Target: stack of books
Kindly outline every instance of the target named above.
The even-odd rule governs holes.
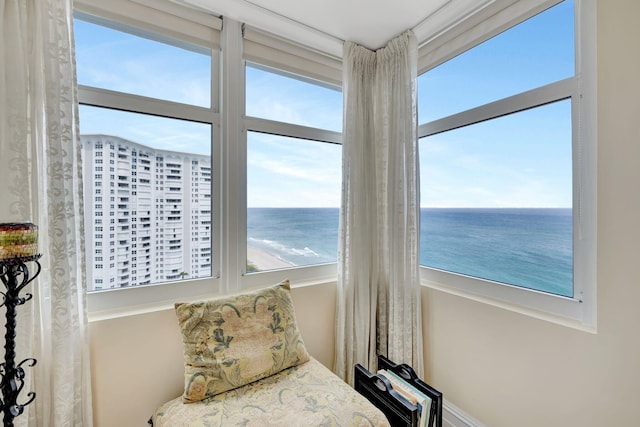
[[[394,390],[404,398],[414,405],[418,406],[418,412],[419,416],[418,425],[420,427],[431,427],[432,425],[431,410],[433,402],[431,398],[403,379],[399,375],[385,369],[380,369],[376,374],[380,377],[386,378],[389,382]]]

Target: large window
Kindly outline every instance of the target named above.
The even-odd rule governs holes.
[[[77,0],[74,24],[79,90],[80,133],[83,147],[86,262],[89,308],[93,313],[194,298],[217,292],[230,292],[287,277],[296,282],[335,279],[341,174],[342,97],[340,87],[340,58],[330,57],[257,31],[232,19],[222,19],[173,2],[154,2],[153,6],[126,0]]]
[[[341,145],[336,144],[336,132],[342,129],[342,95],[338,88],[289,73],[250,64],[246,68],[246,114],[255,118],[248,124],[251,130],[247,136],[247,272],[253,272],[336,262],[338,238],[338,217],[341,189]]]
[[[141,8],[126,2],[114,5],[119,13],[107,13],[110,19],[100,17],[100,8],[88,7],[91,13],[83,12],[82,2],[74,20],[74,30],[79,91],[80,137],[83,150],[83,165],[87,290],[90,294],[108,290],[141,288],[164,283],[184,284],[218,275],[219,229],[216,225],[215,189],[216,164],[212,148],[217,136],[217,91],[214,84],[219,55],[213,37],[203,38],[197,34],[203,29],[180,16],[181,10],[145,9],[150,18],[170,19],[176,24],[170,37],[163,29],[154,28],[142,17],[131,16],[125,8]],[[204,27],[204,32],[215,33],[215,28]]]
[[[579,307],[593,292],[593,277],[589,261],[591,231],[585,226],[591,217],[588,192],[594,190],[587,177],[592,176],[584,156],[589,156],[589,137],[579,125],[584,103],[593,101],[584,98],[576,69],[582,66],[576,54],[576,6],[572,0],[565,0],[530,17],[486,40],[467,49],[455,57],[438,62],[419,77],[420,164],[421,172],[421,262],[427,279],[435,283],[573,318],[588,323],[592,322]]]

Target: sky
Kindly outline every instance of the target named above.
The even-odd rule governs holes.
[[[561,102],[422,139],[420,145],[421,207],[572,207],[570,100]],[[574,75],[572,3],[564,3],[510,30],[418,77],[418,120],[420,124]],[[78,79],[81,84],[207,107],[211,105],[210,56],[98,26],[75,19],[75,33]],[[248,207],[338,207],[340,203],[341,179],[341,149],[338,145],[250,132],[248,136]],[[342,128],[342,92],[255,68],[247,67],[246,115],[338,131]],[[211,126],[204,124],[80,106],[80,133],[108,133],[156,148],[204,154],[211,154]]]

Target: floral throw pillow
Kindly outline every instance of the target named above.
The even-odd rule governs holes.
[[[176,303],[175,308],[183,338],[185,365],[185,389],[182,401],[186,403],[199,401],[272,375],[285,369],[309,361],[309,356],[297,327],[290,291],[289,281],[284,281],[277,285],[238,295],[223,297],[208,301],[192,303]]]

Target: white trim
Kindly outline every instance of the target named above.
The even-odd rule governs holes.
[[[572,97],[577,97],[577,86],[576,79],[572,77],[521,93],[443,118],[435,120],[419,126],[418,132],[419,138],[432,135],[504,116]]]
[[[290,280],[292,284],[303,283],[308,285],[321,283],[336,282],[337,278],[337,263],[331,263],[329,264],[324,264],[301,267],[286,268],[254,273],[244,273],[242,280],[242,288],[249,288],[257,286],[262,286],[266,283],[277,283],[286,279]]]
[[[119,312],[135,307],[140,306],[165,304],[169,301],[175,301],[195,298],[205,294],[216,293],[220,286],[220,280],[213,278],[199,279],[146,285],[97,291],[87,293],[87,301],[90,314]]]
[[[220,243],[222,238],[221,221],[222,204],[221,199],[222,189],[222,185],[215,185],[212,178],[211,198],[211,212],[215,214],[211,222],[211,233],[212,237],[211,252],[212,267],[211,272],[213,277],[217,279],[221,279],[222,269],[222,247]],[[212,127],[212,144],[211,153],[212,177],[220,179],[222,167],[222,134],[220,124],[218,120]]]
[[[89,294],[88,298],[92,301],[93,308],[89,313],[89,322],[93,322],[173,309],[176,302],[195,302],[209,299],[230,293],[220,291],[217,284],[212,285],[209,279],[199,281],[204,282],[191,292],[178,293],[171,290],[164,293],[160,287],[165,286],[184,286],[184,282],[169,283],[162,285],[149,285],[142,287],[126,288],[101,291],[95,294]],[[284,270],[271,273],[255,273],[253,279],[245,280],[243,284],[244,288],[260,287],[268,283],[277,283],[285,279],[290,279],[292,289],[310,286],[322,285],[336,282],[336,274],[330,275],[315,274],[312,278],[301,275],[290,274],[291,270]],[[317,267],[316,273],[335,273],[335,264]],[[121,304],[122,294],[133,299],[126,305]],[[151,299],[144,293],[152,293]]]
[[[265,119],[253,117],[246,117],[244,121],[246,131],[252,131],[302,139],[340,144],[342,143],[342,134],[338,132],[310,127]]]
[[[222,147],[219,180],[221,187],[221,259],[221,277],[223,277],[223,292],[231,292],[241,289],[241,274],[246,265],[246,163],[247,135],[243,128],[242,118],[245,113],[245,70],[242,58],[242,25],[237,21],[226,18],[222,36],[222,92]]]
[[[596,0],[574,0],[579,22],[576,26],[576,41],[577,61],[576,69],[580,70],[577,78],[581,99],[575,116],[579,122],[576,126],[574,134],[578,141],[574,143],[574,161],[579,164],[579,175],[574,178],[579,183],[574,206],[578,211],[574,217],[577,222],[574,226],[574,259],[579,256],[582,261],[578,268],[574,268],[574,283],[578,284],[574,290],[583,301],[584,323],[595,328],[597,324],[597,180],[598,173],[597,162],[597,86]]]
[[[214,112],[208,108],[159,99],[87,86],[79,85],[79,92],[78,99],[80,104],[90,105],[98,107],[110,108],[123,111],[148,114],[157,116],[181,119],[191,121],[197,121],[203,123],[210,123],[219,121],[219,114]]]
[[[443,426],[446,427],[487,427],[479,421],[469,415],[449,401],[445,399],[443,401]]]

